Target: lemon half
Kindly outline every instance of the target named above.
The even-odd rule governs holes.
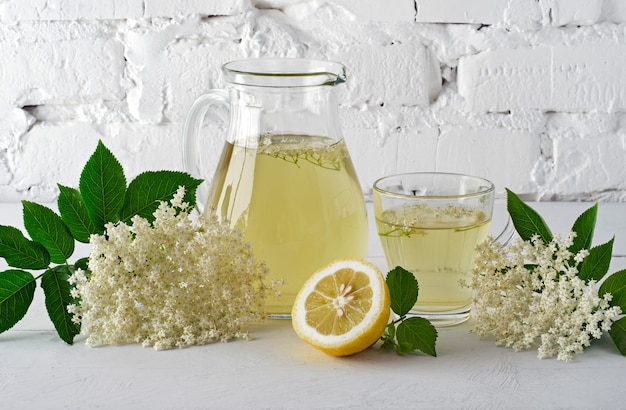
[[[302,287],[296,297],[292,310],[292,325],[299,337],[321,351],[336,356],[352,355],[369,347],[379,339],[388,323],[390,312],[390,296],[385,280],[380,270],[370,262],[358,259],[340,259],[314,273]]]

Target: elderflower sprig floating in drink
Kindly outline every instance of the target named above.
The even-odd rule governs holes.
[[[79,269],[68,280],[76,286],[72,294],[80,303],[69,307],[75,321],[81,323],[89,345],[140,343],[158,350],[250,337],[243,327],[247,321],[263,318],[266,291],[273,288],[262,283],[268,269],[255,259],[251,245],[244,240],[243,233],[230,227],[212,214],[194,220],[189,216],[190,206],[183,201],[185,190],[181,186],[169,204],[162,201],[154,215],[153,223],[139,216],[133,217],[130,225],[125,223],[107,224],[105,234],[91,237],[92,250],[89,257],[89,275]]]
[[[481,336],[493,336],[497,344],[512,348],[517,351],[538,347],[538,358],[556,357],[560,360],[569,361],[608,331],[621,354],[626,354],[626,318],[614,321],[626,308],[626,269],[612,274],[598,287],[598,283],[609,271],[613,239],[602,245],[591,247],[597,212],[597,204],[580,215],[567,236],[553,235],[543,219],[512,192],[507,190],[507,208],[520,238],[507,245],[492,240],[484,242],[479,246],[470,286],[474,288],[473,301],[474,332]]]

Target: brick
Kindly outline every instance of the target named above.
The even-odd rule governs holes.
[[[220,15],[234,15],[243,12],[245,8],[244,2],[240,0],[189,0],[183,1],[161,0],[144,0],[145,4],[145,17],[160,17],[183,16],[193,14],[209,15],[213,16]]]
[[[396,173],[396,158],[398,138],[397,134],[392,135],[386,139],[384,144],[380,145],[378,141],[380,136],[377,129],[346,129],[344,133],[349,152],[358,178],[363,191],[365,194],[369,195],[374,181],[384,175]]]
[[[0,99],[16,106],[47,104],[85,102],[100,99],[121,99],[124,94],[121,83],[124,67],[124,51],[121,43],[108,37],[105,32],[86,37],[81,37],[84,32],[68,30],[65,34],[60,32],[58,26],[45,23],[36,23],[33,27],[21,28],[23,35],[0,42],[0,60],[5,62],[0,73]],[[90,29],[84,29],[85,33],[94,28],[101,29],[100,25],[89,25]]]
[[[604,192],[626,190],[626,170],[624,166],[624,158],[626,158],[626,137],[623,132],[616,134],[612,133],[592,137],[580,138],[562,137],[554,139],[554,169],[550,189],[564,197],[574,198],[580,197],[582,193],[591,193],[595,195],[600,195]]]
[[[502,129],[478,129],[452,128],[442,130],[437,151],[437,171],[463,173],[487,178],[495,184],[497,192],[503,192],[505,187],[519,193],[536,192],[536,187],[531,178],[531,174],[541,155],[539,141],[536,135]]]
[[[410,22],[414,21],[415,15],[414,0],[390,0],[386,1],[372,0],[333,0],[322,2],[316,2],[297,0],[256,0],[252,2],[258,9],[272,9],[279,10],[288,16],[296,20],[305,20],[310,16],[321,10],[325,7],[332,10],[331,15],[340,19],[348,19],[361,22],[382,21],[386,21],[399,22],[403,21]]]
[[[517,31],[535,31],[539,29],[547,23],[548,11],[543,5],[543,2],[551,0],[515,0],[513,1],[509,1],[506,9],[504,13],[502,25],[506,27],[510,27]]]
[[[551,25],[557,26],[574,25],[590,25],[595,23],[601,19],[603,0],[547,0]]]
[[[434,171],[437,167],[437,154],[439,142],[439,130],[435,128],[412,128],[408,127],[402,129],[400,139],[398,143],[397,162],[397,173]]]
[[[586,199],[590,200],[603,199],[623,201],[626,184],[626,171],[623,165],[623,160],[626,156],[626,134],[619,118],[614,115],[595,113],[574,114],[570,113],[553,113],[548,115],[545,129],[544,142],[545,162],[535,177],[555,199],[562,200]]]
[[[388,21],[392,22],[415,21],[415,8],[413,0],[389,0],[385,1],[373,0],[333,0],[332,2],[343,7],[353,15],[356,21],[363,21],[367,22],[374,21]]]
[[[626,2],[622,0],[604,0],[602,8],[602,20],[617,23],[626,23]]]
[[[396,172],[398,141],[398,133],[382,134],[377,125],[380,121],[380,110],[375,109],[362,111],[352,108],[342,107],[340,114],[340,120],[348,149],[358,177],[364,193],[369,194],[374,181],[384,175]]]
[[[98,20],[117,19],[140,18],[143,13],[143,0],[109,0],[105,1],[83,0],[5,0],[0,5],[0,21],[6,24],[13,24],[18,21],[35,20],[80,20],[89,19]]]
[[[458,73],[458,86],[460,94],[466,98],[470,110],[476,112],[500,112],[525,108],[531,108],[543,110],[580,112],[594,110],[609,112],[618,111],[626,109],[626,89],[622,85],[626,80],[626,46],[608,44],[601,47],[597,45],[563,46],[490,50],[471,56],[462,57],[459,62]]]
[[[438,130],[414,124],[415,111],[411,108],[398,109],[380,108],[369,109],[362,111],[352,108],[342,107],[340,117],[347,145],[363,190],[367,194],[371,193],[373,182],[382,176],[405,172],[434,170],[437,147]]]
[[[505,111],[523,107],[544,108],[540,106],[549,104],[551,91],[550,83],[551,75],[551,49],[546,47],[534,49],[500,49],[487,51],[471,56],[462,57],[459,61],[457,76],[459,93],[466,98],[471,111]]]
[[[35,198],[39,201],[51,201],[57,198],[57,183],[68,186],[77,187],[81,171],[85,163],[93,152],[99,139],[103,139],[102,135],[96,131],[91,124],[75,122],[58,124],[40,123],[34,126],[22,140],[23,145],[12,171],[13,176],[10,186],[13,190],[13,195],[18,196]]]
[[[365,102],[369,104],[384,104],[418,106],[428,106],[437,96],[441,88],[441,75],[438,62],[429,49],[419,43],[404,43],[381,46],[365,44],[354,45],[345,49],[339,55],[329,55],[329,59],[343,62],[347,68],[348,81],[341,101],[345,101],[354,104]]]
[[[495,24],[502,21],[505,11],[509,2],[508,0],[415,0],[417,8],[416,21],[422,23],[462,23],[485,24]]]

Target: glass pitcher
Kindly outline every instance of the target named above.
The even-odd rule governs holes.
[[[214,104],[229,104],[230,123],[222,153],[211,183],[204,212],[215,212],[243,231],[247,240],[252,243],[256,257],[265,261],[269,269],[268,282],[274,279],[284,279],[280,297],[267,297],[266,310],[270,317],[289,317],[295,296],[305,281],[312,273],[336,259],[346,257],[367,257],[368,229],[363,193],[342,136],[333,89],[346,80],[345,67],[337,62],[297,59],[250,59],[227,63],[222,68],[228,91],[212,90],[197,99],[190,109],[185,126],[184,163],[189,172],[206,179],[207,175],[200,175],[204,155],[199,148],[200,134],[200,125],[209,107]]]

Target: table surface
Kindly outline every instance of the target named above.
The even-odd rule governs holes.
[[[31,409],[103,409],[306,408],[591,408],[603,409],[626,408],[626,357],[620,356],[609,337],[601,339],[570,363],[536,357],[536,351],[515,352],[495,345],[493,340],[482,339],[471,333],[472,322],[439,330],[436,358],[420,354],[404,356],[374,348],[350,357],[335,358],[318,351],[297,338],[288,320],[273,320],[249,326],[253,339],[164,351],[159,351],[135,345],[87,348],[81,335],[71,347],[58,338],[45,312],[42,291],[38,287],[33,304],[25,318],[12,329],[0,335],[0,408]],[[600,203],[594,245],[616,236],[611,272],[626,268],[626,204]],[[555,233],[566,233],[577,216],[592,204],[586,203],[531,203],[541,214]],[[0,203],[0,224],[21,227],[21,205]],[[371,218],[371,204],[367,204],[370,217],[370,260],[386,270],[385,264]],[[505,213],[504,204],[497,204],[493,226],[499,226]],[[2,259],[0,270],[7,268]]]

